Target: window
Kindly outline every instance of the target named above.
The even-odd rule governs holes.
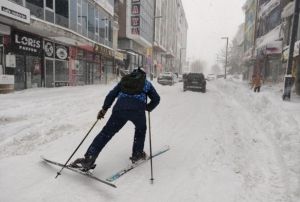
[[[69,19],[68,21],[69,15],[69,11],[68,0],[56,0],[55,3],[55,14],[56,12],[55,18],[56,24],[63,26],[68,28],[69,26]]]
[[[95,10],[95,40],[98,41],[99,41],[99,12],[96,8]]]
[[[63,61],[55,60],[55,81],[58,82],[67,82],[68,80],[68,71],[69,73],[67,61]]]
[[[108,37],[108,39],[111,43],[113,39],[112,40],[113,36],[113,32],[112,25],[112,21],[109,21],[109,26],[108,31],[109,29]]]
[[[265,4],[269,2],[271,0],[260,0],[259,3],[259,5]]]
[[[52,23],[56,23],[54,21],[54,7],[53,0],[46,0],[45,3],[46,1],[45,14],[45,20]]]
[[[77,32],[81,34],[82,34],[82,0],[78,0],[77,3]]]
[[[11,0],[9,1],[15,2],[15,3],[20,5],[23,6],[23,0]]]
[[[104,42],[105,36],[105,24],[107,17],[103,11],[100,11],[99,14],[99,29],[100,41],[103,42]]]
[[[82,21],[82,34],[85,36],[87,36],[87,28],[88,8],[87,0],[82,0],[82,17],[81,15]]]
[[[269,22],[267,23],[266,24],[267,29],[266,30],[267,32],[273,29],[281,23],[281,13],[279,5],[276,9],[274,9],[266,19],[266,22]]]
[[[77,31],[77,17],[78,19],[77,9],[78,5],[77,4],[77,0],[71,0],[70,3],[70,28],[75,31]]]
[[[89,38],[94,40],[95,32],[95,9],[93,5],[89,4],[88,5],[88,36]]]
[[[46,0],[46,8],[52,9],[53,11],[54,7],[53,4],[53,0]]]
[[[41,19],[44,19],[44,0],[26,0],[26,8],[30,9],[31,15],[33,15]]]

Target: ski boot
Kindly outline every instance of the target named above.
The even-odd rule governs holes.
[[[131,155],[133,156],[129,158],[132,162],[133,164],[136,163],[141,160],[146,160],[147,156],[147,154],[143,151],[144,152],[139,152],[135,154]]]
[[[69,165],[70,167],[78,169],[84,172],[88,172],[90,170],[95,168],[96,166],[95,162],[96,158],[92,156],[85,156],[85,158],[79,158],[74,161],[74,162]]]

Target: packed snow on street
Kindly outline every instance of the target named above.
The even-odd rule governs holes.
[[[263,202],[300,202],[300,98],[293,94],[291,102],[282,102],[282,86],[263,85],[260,93],[253,93],[246,82],[230,79],[218,79],[207,82],[207,93],[182,91],[182,83],[177,83],[173,86],[162,86],[153,81],[154,85],[161,97],[161,103],[150,115],[153,152],[165,145],[171,146],[169,151],[153,159],[153,169],[154,183],[150,184],[150,162],[141,165],[115,181],[116,189],[67,170],[63,170],[62,175],[55,179],[56,174],[61,168],[42,162],[40,156],[44,156],[52,160],[65,163],[94,123],[98,112],[101,108],[105,97],[114,84],[56,88],[50,89],[42,88],[32,89],[0,95],[0,202],[85,202],[89,201],[144,202]],[[95,176],[104,179],[128,165],[133,141],[134,125],[129,122],[119,131],[101,152],[96,162]],[[105,124],[111,113],[110,109],[104,118],[98,122],[73,158],[82,157],[91,142]],[[144,150],[149,154],[148,130]]]

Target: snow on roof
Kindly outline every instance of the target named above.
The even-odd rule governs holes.
[[[267,3],[260,6],[259,16],[262,17],[267,15],[278,6],[280,5],[280,0],[272,0]]]
[[[294,2],[291,2],[287,4],[284,8],[281,15],[281,18],[286,18],[292,15],[294,11]]]
[[[271,47],[270,46],[278,47],[281,42],[279,39],[280,39],[280,35],[281,25],[280,25],[276,27],[275,28],[265,35],[257,39],[256,44],[257,42],[257,48],[255,49],[259,49],[265,46]]]

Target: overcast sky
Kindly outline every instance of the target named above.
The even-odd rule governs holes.
[[[186,15],[188,23],[187,50],[187,60],[194,60],[199,59],[206,62],[207,66],[209,67],[216,63],[216,55],[220,49],[226,46],[226,40],[222,40],[221,37],[228,36],[231,40],[236,33],[239,25],[244,22],[244,14],[242,10],[242,7],[246,0],[182,0]]]

